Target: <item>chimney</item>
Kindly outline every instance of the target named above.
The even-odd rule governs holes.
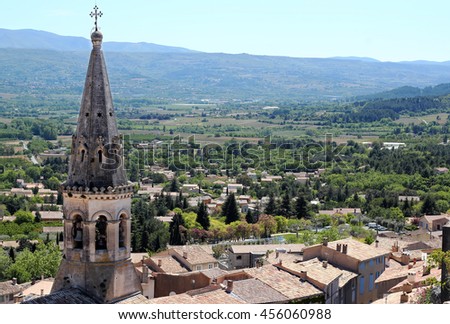
[[[343,244],[342,247],[342,252],[343,254],[347,254],[348,246],[347,244]]]
[[[328,238],[324,237],[323,240],[323,246],[328,246]]]
[[[378,248],[379,246],[379,242],[377,239],[375,242],[375,247]]]
[[[400,297],[400,303],[404,303],[408,302],[409,297],[406,293],[405,291]]]
[[[142,283],[148,283],[149,274],[148,267],[144,264],[143,263],[142,274]]]
[[[157,267],[161,267],[162,265],[162,259],[158,259],[157,265],[159,266]]]
[[[227,293],[231,293],[233,290],[233,281],[231,280],[227,280],[227,284],[226,291]]]
[[[416,281],[416,273],[412,271],[408,272],[408,274],[407,279],[409,283],[414,284]]]
[[[17,278],[12,278],[12,284],[13,286],[17,285]]]
[[[188,254],[185,250],[185,252],[183,252],[183,258],[186,259],[188,258]]]
[[[44,289],[41,289],[40,292],[40,296],[44,296]]]
[[[392,252],[398,252],[399,250],[398,244],[394,244],[392,247]]]
[[[278,259],[279,257],[279,251],[276,251],[276,257],[274,258]]]
[[[342,245],[338,243],[336,246],[336,250],[337,252],[341,252],[341,249]]]
[[[307,271],[305,270],[301,270],[300,275],[300,280],[302,281],[306,281],[307,277]]]
[[[322,264],[323,268],[327,268],[328,264],[329,263],[325,260],[321,262],[323,263]]]
[[[408,254],[404,253],[402,253],[401,258],[401,264],[406,265],[408,265],[410,260],[410,258]]]

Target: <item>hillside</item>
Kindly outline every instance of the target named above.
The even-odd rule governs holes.
[[[90,40],[81,37],[63,36],[47,32],[27,29],[23,30],[9,30],[0,28],[0,48],[19,49],[37,49],[46,50],[69,51],[85,51],[90,49],[91,45]],[[120,42],[104,42],[104,49],[108,51],[127,52],[145,52],[168,53],[183,53],[196,52],[183,48],[159,45],[155,44],[142,42],[138,43]]]
[[[194,52],[189,50],[144,43],[104,43],[104,50],[114,95],[120,97],[135,97],[168,98],[184,100],[198,100],[202,99],[225,100],[235,99],[242,100],[301,100],[334,99],[367,95],[406,86],[411,88],[402,88],[407,92],[417,93],[417,88],[428,87],[443,83],[450,82],[450,63],[414,62],[380,62],[372,59],[355,57],[322,59],[261,56],[242,54],[238,55]],[[30,31],[14,31],[23,35],[11,37],[11,31],[0,30],[0,94],[48,94],[81,95],[91,45],[87,39],[72,37],[66,37],[44,32]],[[382,97],[390,98],[386,92]],[[46,49],[32,49],[40,46]],[[399,97],[409,97],[402,93]]]
[[[423,88],[414,87],[410,86],[406,86],[383,92],[370,95],[362,96],[357,99],[362,100],[387,99],[413,98],[415,97],[428,96],[444,96],[450,94],[450,83],[446,83],[444,84],[440,84],[436,86],[432,86]]]

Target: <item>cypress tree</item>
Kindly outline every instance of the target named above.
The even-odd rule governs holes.
[[[231,193],[227,198],[222,208],[222,215],[226,217],[225,224],[229,224],[232,222],[240,220],[240,216],[239,212],[234,193]]]
[[[303,196],[301,195],[300,194],[297,198],[296,203],[295,210],[296,208],[296,215],[298,219],[305,218],[308,216],[308,212],[307,203]]]
[[[245,218],[248,224],[252,224],[254,223],[254,219],[253,214],[249,208],[246,214],[246,217]]]
[[[208,213],[206,205],[202,202],[199,206],[198,210],[197,215],[196,221],[206,230],[208,230],[210,226],[210,222]]]
[[[184,245],[186,240],[182,232],[185,230],[185,225],[184,220],[182,217],[182,215],[177,213],[173,218],[169,228],[170,234],[169,244],[172,245]]]
[[[275,214],[276,209],[276,205],[275,198],[273,194],[272,193],[269,197],[269,201],[265,209],[265,213],[271,215]]]

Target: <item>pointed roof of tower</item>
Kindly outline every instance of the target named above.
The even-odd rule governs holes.
[[[123,165],[121,138],[118,133],[109,81],[105,61],[101,47],[104,35],[97,28],[97,17],[101,16],[101,12],[96,12],[90,16],[95,16],[95,30],[90,34],[93,46],[88,67],[76,133],[73,136],[68,179],[65,186],[81,186],[89,188],[113,187],[126,185],[127,181]]]

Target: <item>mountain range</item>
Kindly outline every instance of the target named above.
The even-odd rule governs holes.
[[[106,59],[113,92],[116,97],[137,97],[168,98],[186,100],[212,99],[219,100],[309,100],[353,97],[378,93],[405,86],[423,88],[450,82],[450,62],[429,62],[425,61],[405,62],[381,62],[370,58],[342,57],[325,59],[264,56],[241,54],[204,53],[182,48],[145,43],[117,43],[105,42],[103,47]],[[91,44],[89,40],[78,37],[61,36],[45,32],[30,30],[13,31],[0,29],[0,93],[25,94],[58,94],[81,95]]]
[[[32,29],[14,30],[0,29],[0,48],[21,49],[40,49],[47,50],[70,51],[85,51],[91,49],[91,41],[85,38],[69,36],[61,36],[50,32],[33,30]],[[138,43],[122,42],[104,42],[103,47],[106,51],[131,52],[180,53],[191,53],[196,52],[191,50],[179,47],[166,46],[142,42]]]

